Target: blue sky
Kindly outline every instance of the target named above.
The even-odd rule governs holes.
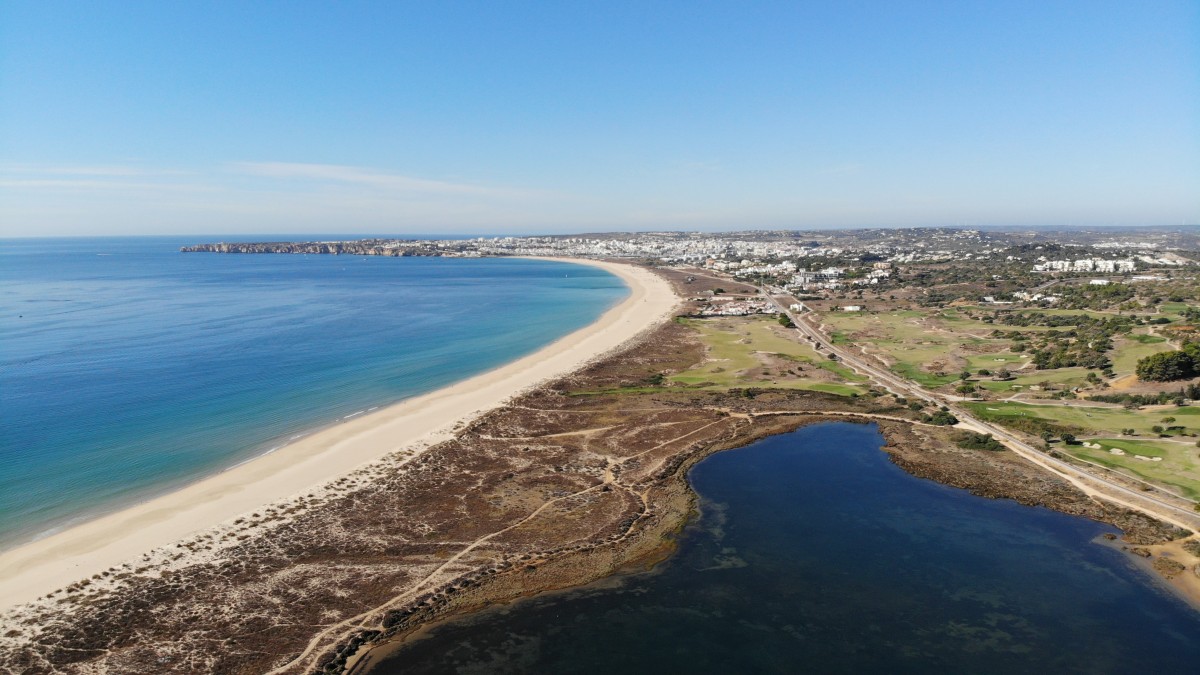
[[[1200,2],[970,2],[478,2],[71,2],[6,0],[0,6],[0,235],[432,232],[463,233],[937,225],[1175,224],[1200,222]]]

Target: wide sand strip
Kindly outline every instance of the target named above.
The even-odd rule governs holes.
[[[572,259],[555,260],[593,265],[620,277],[630,289],[630,295],[593,323],[524,358],[456,384],[335,425],[261,457],[168,494],[29,543],[0,554],[0,611],[31,600],[120,564],[143,553],[174,542],[275,502],[314,488],[399,449],[448,437],[458,422],[498,406],[517,393],[580,368],[594,358],[621,345],[669,315],[679,301],[667,281],[647,270],[629,265]]]

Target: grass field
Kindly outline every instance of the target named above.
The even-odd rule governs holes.
[[[1189,406],[1178,408],[1171,406],[1157,406],[1134,411],[1116,407],[1048,405],[1039,405],[1015,402],[987,401],[963,404],[981,419],[1002,424],[1014,418],[1024,417],[1040,419],[1057,424],[1082,428],[1087,436],[1120,436],[1123,429],[1134,429],[1139,435],[1148,436],[1157,435],[1150,429],[1154,426],[1167,426],[1161,420],[1165,417],[1176,417],[1176,422],[1170,424],[1186,426],[1189,433],[1200,430],[1200,408]]]
[[[927,388],[932,389],[958,381],[958,373],[947,373],[940,375],[923,370],[916,364],[901,361],[892,365],[892,371]]]
[[[1185,496],[1191,499],[1200,499],[1200,449],[1190,443],[1102,438],[1089,441],[1102,447],[1088,448],[1078,445],[1061,448],[1077,457],[1111,468],[1123,471],[1151,482],[1175,487]],[[1124,454],[1113,454],[1113,448],[1121,450]]]
[[[1163,337],[1141,333],[1114,340],[1114,350],[1110,353],[1114,371],[1118,377],[1129,375],[1135,372],[1137,361],[1153,354],[1164,351],[1169,351],[1174,348]]]
[[[1004,368],[1014,371],[1024,365],[1030,359],[1028,355],[1009,352],[997,352],[995,353],[980,354],[968,357],[968,369],[974,373],[981,369],[986,369],[994,372],[999,369]]]
[[[694,368],[671,376],[670,381],[679,384],[710,389],[750,387],[778,387],[828,392],[841,395],[862,394],[867,390],[858,384],[867,380],[839,362],[830,360],[797,335],[779,326],[772,317],[746,317],[699,320],[687,320],[686,325],[698,331],[707,348],[707,361]],[[824,374],[813,370],[820,369]]]
[[[1006,341],[994,340],[984,337],[993,328],[980,322],[969,322],[977,332],[969,332],[960,328],[953,329],[943,328],[938,321],[931,321],[924,312],[912,310],[879,313],[833,312],[824,316],[823,321],[834,328],[834,343],[842,344],[850,342],[864,344],[881,352],[892,362],[891,370],[926,387],[935,388],[956,381],[961,370],[969,365],[969,357],[959,354],[980,351],[998,351],[1007,345]]]
[[[1158,314],[1168,316],[1166,318],[1181,319],[1183,313],[1188,307],[1188,303],[1182,302],[1168,302],[1158,305]]]
[[[1033,386],[1050,382],[1056,389],[1085,385],[1087,372],[1084,368],[1070,368],[1044,371],[1018,370],[1028,362],[1028,356],[1008,351],[1011,341],[988,337],[993,330],[1007,328],[967,318],[962,310],[953,308],[932,311],[928,314],[911,310],[874,314],[832,312],[823,319],[836,329],[836,342],[859,342],[880,351],[892,362],[891,370],[927,388],[937,388],[954,384],[963,370],[975,373],[982,369],[993,371],[1007,367],[1016,377],[1007,381],[992,381],[986,376],[975,381],[976,386],[998,394],[1026,392]],[[1042,330],[1046,327],[1019,330]]]
[[[1069,387],[1081,386],[1086,384],[1087,368],[1063,368],[1052,370],[1032,370],[1012,371],[1015,377],[1006,381],[994,381],[984,378],[979,382],[975,382],[976,385],[996,393],[1014,393],[1031,391],[1031,387],[1041,386],[1045,383],[1050,383],[1056,391]]]
[[[1071,327],[1021,327],[992,324],[969,318],[968,312],[990,313],[993,308],[972,306],[924,310],[899,310],[891,312],[829,312],[821,318],[831,329],[835,344],[860,344],[889,362],[892,371],[927,388],[935,389],[954,386],[963,370],[975,373],[982,369],[993,372],[1005,367],[1016,377],[1006,381],[992,381],[989,376],[976,377],[975,386],[997,395],[1035,392],[1033,388],[1048,383],[1055,390],[1088,386],[1088,371],[1083,368],[1065,368],[1041,371],[1023,367],[1030,361],[1026,355],[1009,351],[1011,339],[990,337],[995,330],[1035,333],[1051,330],[1064,331]],[[1109,352],[1117,377],[1133,374],[1139,359],[1172,348],[1162,337],[1150,334],[1148,328],[1139,328],[1133,335],[1115,338],[1115,349]],[[1048,315],[1110,317],[1107,313],[1087,310],[1023,309],[1019,311]]]
[[[1076,427],[1084,431],[1078,440],[1100,448],[1056,444],[1056,448],[1077,457],[1134,475],[1150,482],[1173,487],[1190,499],[1200,498],[1200,450],[1192,437],[1160,438],[1149,429],[1153,426],[1165,424],[1160,419],[1169,416],[1177,418],[1175,424],[1187,425],[1191,431],[1200,426],[1200,408],[1190,406],[1181,408],[1160,406],[1134,411],[1124,409],[1086,406],[1035,405],[1011,402],[981,402],[963,404],[982,420],[1009,426],[1018,418],[1037,419],[1068,427]],[[1137,430],[1139,437],[1121,437],[1121,430],[1130,428]],[[1113,449],[1119,449],[1123,454],[1114,453]]]

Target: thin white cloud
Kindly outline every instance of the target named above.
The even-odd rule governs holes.
[[[338,184],[356,185],[397,192],[435,194],[466,195],[497,197],[517,197],[532,194],[527,191],[496,188],[464,183],[457,183],[419,178],[353,166],[325,164],[277,162],[240,162],[233,165],[235,171],[257,176],[286,179],[297,179]]]
[[[116,177],[139,177],[177,175],[185,173],[177,170],[148,169],[143,167],[130,165],[41,165],[18,164],[14,165],[0,165],[0,174],[27,177],[61,176]]]
[[[216,189],[209,185],[189,183],[155,182],[75,178],[53,179],[47,178],[15,179],[0,179],[0,188],[35,190],[52,190],[57,189],[70,190],[115,191],[144,191],[153,192],[174,191],[206,191]]]

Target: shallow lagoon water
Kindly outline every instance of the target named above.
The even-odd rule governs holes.
[[[651,572],[617,577],[584,588],[527,599],[443,624],[378,660],[370,675],[425,673],[951,673],[1132,673],[1192,673],[1200,661],[1200,613],[1170,594],[1120,552],[1095,541],[1112,527],[1042,509],[982,498],[903,473],[879,449],[884,441],[874,426],[832,422],[809,427],[707,458],[691,471],[691,480],[702,499],[702,516],[684,531],[677,554]]]

